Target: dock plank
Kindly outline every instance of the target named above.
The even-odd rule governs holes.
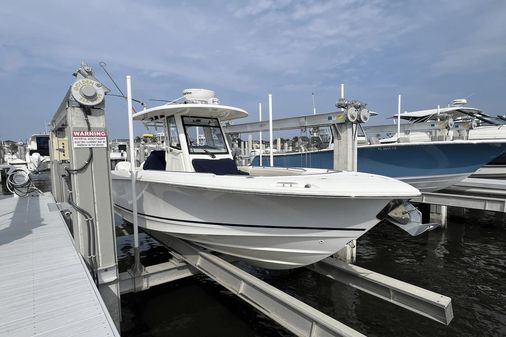
[[[74,248],[72,236],[59,212],[50,210],[48,205],[55,202],[50,192],[42,195],[23,198],[4,198],[0,200],[0,275],[0,336],[94,336],[120,336],[82,259]]]

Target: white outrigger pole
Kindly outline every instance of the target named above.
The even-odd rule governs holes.
[[[272,94],[270,94],[268,95],[269,105],[269,127],[270,147],[270,167],[273,167],[273,131],[272,112]]]
[[[134,144],[133,119],[132,93],[131,86],[131,76],[127,75],[126,77],[127,87],[127,102],[128,116],[129,138],[130,165],[131,181],[132,204],[134,239],[134,264],[132,268],[134,275],[139,275],[142,270],[142,266],[140,262],[138,228],[138,213],[137,204],[136,181],[135,149]]]
[[[399,93],[398,98],[398,105],[397,122],[397,142],[399,142],[400,134],[400,129],[401,111],[401,96]]]
[[[262,132],[260,129],[259,134],[259,141],[260,159],[260,166],[263,166],[263,153],[262,136]],[[262,105],[263,104],[259,103],[259,122],[262,122]]]

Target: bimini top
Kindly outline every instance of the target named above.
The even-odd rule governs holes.
[[[154,122],[171,115],[190,115],[196,117],[206,117],[217,118],[224,121],[240,118],[247,117],[248,113],[244,110],[239,108],[217,104],[211,104],[191,103],[187,104],[183,103],[181,104],[170,104],[159,106],[144,110],[133,115],[133,119],[148,122]]]

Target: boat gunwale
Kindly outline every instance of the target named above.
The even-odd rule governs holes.
[[[383,194],[357,195],[353,193],[334,195],[311,193],[302,193],[293,194],[294,189],[290,187],[285,192],[277,191],[266,191],[252,190],[222,187],[214,187],[173,182],[169,182],[151,177],[147,178],[137,176],[135,181],[149,183],[158,183],[173,187],[189,188],[195,190],[200,190],[241,194],[276,196],[304,198],[340,199],[349,199],[347,198],[360,199],[409,199],[420,196],[421,192],[415,193],[401,193]],[[256,179],[264,177],[258,177],[238,175],[216,175],[212,173],[202,173],[178,171],[177,173],[192,174],[206,175],[210,177],[232,177],[240,179]],[[112,171],[112,180],[122,180],[131,181],[129,171],[124,171],[127,175],[122,175],[117,172],[123,172],[121,171]],[[301,188],[297,188],[298,192],[307,191],[307,189]],[[394,180],[398,179],[382,176],[378,177]],[[172,171],[152,171],[161,173],[164,172],[173,173]],[[149,170],[142,170],[136,172],[149,172]],[[282,181],[278,182],[289,184],[289,181]],[[282,177],[284,176],[271,176],[267,178]],[[367,175],[374,175],[367,173],[360,173]]]

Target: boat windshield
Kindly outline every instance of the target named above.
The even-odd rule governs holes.
[[[183,123],[186,135],[189,151],[190,153],[197,154],[227,154],[228,150],[224,138],[218,119],[214,118],[190,117],[185,116],[183,119]]]

